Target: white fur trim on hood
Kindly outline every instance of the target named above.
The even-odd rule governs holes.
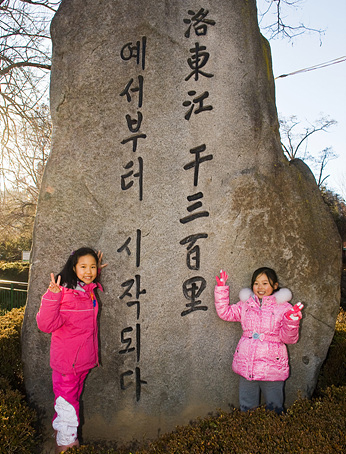
[[[292,298],[292,294],[290,290],[286,288],[282,288],[273,294],[278,304],[282,304],[282,303],[290,301]],[[250,297],[254,295],[252,290],[249,288],[245,288],[240,291],[239,296],[239,297],[242,302],[246,302]]]
[[[274,293],[275,298],[277,302],[277,303],[282,304],[282,303],[290,301],[292,299],[292,295],[291,291],[287,288],[283,288]]]
[[[253,294],[252,290],[249,288],[244,288],[240,291],[239,296],[239,297],[242,302],[246,302]]]

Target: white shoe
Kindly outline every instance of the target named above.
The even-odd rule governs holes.
[[[57,445],[56,447],[55,454],[58,454],[66,451],[70,448],[74,447],[78,447],[80,446],[79,443],[78,438],[76,441],[68,445],[59,446]]]

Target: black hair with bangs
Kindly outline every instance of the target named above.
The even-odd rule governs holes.
[[[251,289],[253,289],[254,284],[259,275],[265,274],[267,277],[271,286],[273,289],[273,293],[279,290],[280,289],[279,284],[276,290],[273,285],[278,284],[278,278],[276,272],[272,269],[268,267],[261,267],[254,271],[251,281]]]
[[[77,250],[72,252],[63,268],[57,276],[61,275],[61,280],[60,284],[68,288],[72,289],[76,287],[78,279],[74,269],[78,262],[79,258],[88,255],[92,255],[95,259],[97,265],[98,263],[98,257],[96,252],[91,248],[86,247],[82,247]],[[98,282],[98,272],[97,275],[93,282]]]

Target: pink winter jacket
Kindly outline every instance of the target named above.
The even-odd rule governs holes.
[[[261,306],[259,300],[250,289],[243,289],[240,293],[240,302],[229,306],[229,286],[215,286],[215,304],[217,313],[220,318],[227,321],[237,321],[241,322],[243,333],[235,351],[232,366],[234,372],[249,380],[270,381],[285,381],[289,375],[288,352],[285,344],[293,344],[297,342],[299,337],[299,321],[289,320],[283,315],[293,307],[287,301],[291,301],[292,295],[289,289],[282,289],[269,296],[264,297]]]
[[[98,365],[98,331],[97,322],[98,304],[96,298],[92,299],[93,294],[92,290],[97,287],[102,288],[99,284],[91,283],[82,288],[86,291],[65,288],[61,286],[61,292],[55,294],[49,290],[43,295],[39,312],[36,317],[38,328],[45,333],[52,333],[50,353],[50,365],[52,369],[63,374],[77,373],[88,370]]]

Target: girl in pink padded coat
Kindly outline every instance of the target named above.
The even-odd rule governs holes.
[[[290,290],[285,288],[279,289],[278,279],[275,271],[270,268],[263,267],[256,270],[252,275],[251,289],[244,289],[239,293],[240,301],[234,305],[229,305],[229,288],[226,283],[228,277],[225,272],[221,271],[220,278],[216,276],[217,284],[215,288],[215,305],[218,316],[225,321],[238,321],[242,324],[243,333],[235,351],[232,366],[233,371],[240,375],[239,390],[239,402],[241,411],[247,411],[260,405],[260,397],[262,392],[268,410],[274,410],[279,414],[283,413],[284,395],[284,383],[289,375],[288,352],[285,344],[293,344],[297,342],[299,337],[299,324],[302,317],[301,310],[304,304],[298,303],[293,307],[289,302],[292,297]]]
[[[55,280],[53,272],[47,292],[43,295],[40,308],[36,318],[39,329],[46,333],[52,333],[50,353],[50,363],[52,370],[53,391],[55,395],[54,409],[56,413],[53,419],[53,427],[56,433],[56,453],[62,452],[73,446],[79,446],[77,435],[77,430],[79,423],[79,401],[86,376],[92,368],[98,365],[98,331],[97,322],[98,304],[95,294],[95,289],[102,288],[98,281],[99,272],[105,265],[101,265],[102,259],[102,253],[97,253],[91,248],[81,248],[70,255],[64,267]]]

